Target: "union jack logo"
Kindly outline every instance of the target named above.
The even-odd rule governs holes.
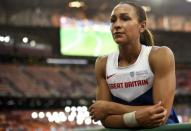
[[[130,76],[133,77],[134,77],[134,72],[130,72]]]

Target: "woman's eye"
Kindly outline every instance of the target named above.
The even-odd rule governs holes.
[[[126,20],[131,20],[131,18],[129,16],[123,15],[121,16],[121,20],[128,21]]]
[[[116,17],[111,17],[110,22],[113,23],[116,21]]]

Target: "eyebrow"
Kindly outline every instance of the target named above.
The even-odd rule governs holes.
[[[129,13],[121,13],[118,15],[128,15],[129,17]],[[117,16],[115,15],[111,15],[111,17],[113,16]]]

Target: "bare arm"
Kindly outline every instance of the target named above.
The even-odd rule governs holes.
[[[103,104],[107,104],[106,109],[109,115],[110,114],[118,114],[120,115],[128,112],[137,111],[150,106],[133,106],[125,105],[113,102],[111,102],[111,96],[110,91],[107,85],[107,83],[105,78],[106,70],[105,72],[106,66],[106,62],[107,58],[105,57],[103,58],[99,58],[96,60],[95,71],[97,83],[96,100],[104,100],[109,102]]]
[[[101,120],[103,125],[106,127],[115,128],[123,128],[128,127],[128,126],[124,124],[123,118],[123,114],[128,112],[137,111],[138,111],[136,115],[139,120],[140,124],[142,124],[148,127],[151,121],[153,125],[151,126],[158,126],[153,123],[154,120],[155,122],[157,125],[163,116],[164,109],[159,106],[161,105],[149,106],[132,106],[124,105],[112,102],[111,103],[111,98],[110,91],[107,85],[105,78],[105,74],[106,58],[98,58],[96,62],[95,72],[96,72],[97,85],[96,102],[91,106],[90,107],[90,114],[94,120]],[[155,121],[157,119],[158,120],[159,118],[159,121]],[[156,114],[158,115],[153,115]]]
[[[167,114],[166,119],[166,121],[170,113],[173,103],[175,92],[175,85],[176,81],[175,74],[175,63],[174,56],[172,52],[169,48],[165,47],[163,47],[156,49],[151,55],[150,60],[151,66],[155,75],[153,86],[153,95],[154,103],[157,103],[158,101],[162,101],[162,103],[163,107],[167,110]]]
[[[108,89],[107,83],[105,77],[106,72],[105,70],[106,66],[106,62],[107,58],[105,57],[101,57],[103,58],[97,58],[95,66],[95,71],[97,83],[96,98],[96,100],[102,100],[111,101],[111,97],[109,87]]]
[[[109,112],[107,112],[109,110],[108,108],[112,109],[114,103],[112,102],[111,101],[111,96],[110,91],[107,85],[106,79],[105,78],[105,74],[106,64],[107,58],[105,57],[101,57],[103,58],[98,58],[96,61],[95,67],[95,71],[97,83],[96,97],[96,101],[98,100],[102,100],[102,102],[106,102],[101,104],[105,104],[101,107],[105,109],[101,109],[106,111],[107,113],[104,113],[103,115],[104,119],[101,119],[102,124],[106,127],[115,128],[123,128],[128,127],[124,124],[123,120],[122,115],[109,115],[108,116]],[[93,109],[92,110],[90,106],[90,110],[95,114],[91,116],[94,120],[98,120],[99,119],[95,118],[96,112],[97,111]],[[126,112],[126,108],[123,108],[126,106],[122,106],[121,113],[119,114]],[[111,108],[108,106],[112,106]],[[104,111],[99,111],[102,112]],[[116,111],[115,113],[117,114]],[[104,105],[106,104],[108,105]],[[112,113],[114,113],[113,111]]]

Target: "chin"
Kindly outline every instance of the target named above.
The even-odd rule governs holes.
[[[119,45],[124,45],[125,43],[125,41],[121,40],[115,40],[115,42]]]
[[[119,44],[124,43],[127,41],[124,37],[116,37],[115,36],[114,41]]]

